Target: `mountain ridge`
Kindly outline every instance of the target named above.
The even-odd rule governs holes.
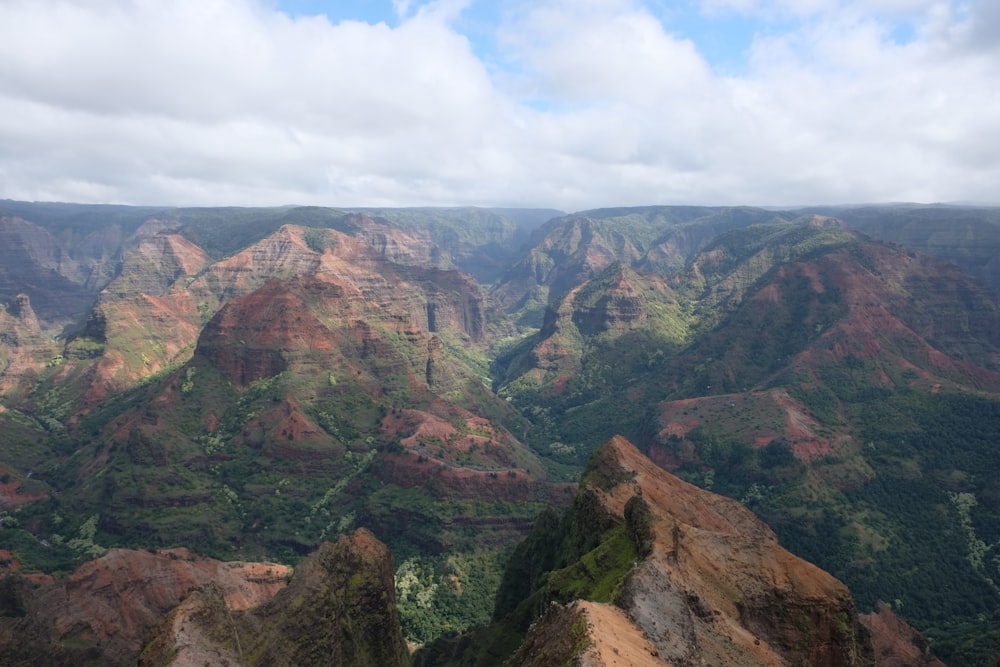
[[[421,642],[487,619],[486,591],[499,561],[545,504],[569,504],[574,482],[593,450],[619,432],[681,478],[740,500],[766,519],[788,545],[849,583],[865,610],[884,599],[929,633],[936,647],[965,631],[946,623],[977,623],[998,607],[991,556],[998,543],[990,420],[959,423],[958,415],[993,414],[998,394],[998,308],[994,296],[954,267],[849,229],[853,217],[830,210],[778,211],[740,207],[647,207],[590,211],[553,218],[483,210],[214,209],[100,210],[42,207],[36,221],[15,205],[25,224],[8,224],[10,233],[39,244],[34,255],[4,258],[5,313],[0,313],[1,427],[5,436],[2,533],[23,563],[51,572],[70,569],[81,558],[92,517],[96,543],[118,546],[188,546],[215,556],[301,558],[323,540],[365,525],[386,541],[415,588],[401,598],[406,632]],[[62,312],[60,265],[91,309]],[[898,212],[912,238],[923,228],[912,215],[938,221],[941,210]],[[940,583],[929,582],[906,565],[923,561],[941,569]],[[464,604],[462,620],[443,620]],[[920,590],[936,604],[917,604]]]

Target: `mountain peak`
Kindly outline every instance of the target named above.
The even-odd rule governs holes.
[[[549,596],[559,601],[581,589],[574,582],[582,567],[594,581],[606,575],[603,564],[612,561],[622,525],[639,559],[623,570],[609,604],[597,601],[564,615],[570,624],[552,620],[553,610],[527,636],[525,647],[545,642],[537,634],[579,631],[575,650],[638,651],[649,664],[689,664],[701,660],[709,664],[778,665],[782,664],[869,665],[874,663],[868,631],[859,623],[848,589],[829,574],[784,550],[768,527],[739,503],[690,485],[655,465],[624,437],[613,437],[595,453],[584,475],[575,507],[577,534],[602,532],[594,547],[575,564],[549,574]],[[522,651],[518,665],[541,664]],[[594,545],[594,534],[576,544]],[[640,644],[619,645],[631,636]]]

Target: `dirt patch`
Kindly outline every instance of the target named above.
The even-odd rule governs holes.
[[[779,438],[784,438],[790,443],[797,458],[806,462],[834,453],[838,448],[834,445],[844,439],[819,434],[822,424],[811,415],[806,407],[794,399],[783,389],[720,395],[669,402],[661,406],[659,442],[665,444],[673,439],[673,450],[678,448],[677,439],[685,440],[696,428],[702,426],[709,431],[731,434],[754,447],[762,447]],[[661,463],[654,454],[653,459]]]
[[[4,467],[0,466],[0,510],[9,510],[47,497],[47,493],[43,491],[31,491],[24,487],[21,481],[15,478],[12,471]]]

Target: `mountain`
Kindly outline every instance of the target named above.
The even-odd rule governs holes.
[[[846,384],[869,384],[874,391],[908,388],[996,393],[1000,386],[1000,309],[989,291],[951,265],[856,234],[828,218],[804,223],[794,222],[745,227],[720,236],[695,256],[684,271],[671,275],[647,272],[617,261],[577,285],[549,307],[540,330],[499,354],[494,363],[498,390],[535,417],[536,426],[546,427],[546,413],[617,413],[619,420],[602,431],[596,424],[561,422],[562,432],[542,432],[542,439],[592,443],[583,458],[624,419],[634,420],[635,435],[643,428],[663,429],[644,408],[665,400],[756,400],[753,396],[782,389],[808,404],[804,409],[831,429],[851,430],[844,403],[852,403]],[[644,443],[657,438],[647,431]]]
[[[189,595],[189,590],[212,585],[226,609],[234,612],[256,606],[268,600],[284,587],[291,568],[274,563],[225,562],[196,556],[184,548],[158,551],[111,549],[98,558],[83,564],[70,574],[56,579],[45,576],[24,579],[8,574],[0,582],[4,590],[4,605],[0,620],[0,652],[6,665],[48,664],[53,665],[134,665],[148,632]]]
[[[8,303],[19,295],[26,295],[39,316],[55,326],[70,323],[91,305],[96,290],[90,285],[91,272],[99,269],[96,260],[90,268],[68,255],[48,230],[16,216],[0,215],[0,301]]]
[[[860,206],[824,207],[815,210],[841,219],[851,227],[868,234],[952,262],[993,290],[995,295],[1000,295],[1000,263],[995,252],[996,245],[1000,240],[1000,212],[997,208],[962,205],[931,205],[900,204]]]
[[[499,302],[523,324],[539,326],[547,303],[561,298],[565,293],[615,262],[667,274],[681,269],[700,248],[720,233],[747,225],[785,219],[780,215],[766,210],[742,207],[649,207],[587,211],[553,219],[535,231],[532,245],[525,256],[516,262],[502,277],[494,291]]]
[[[596,452],[583,476],[574,506],[561,517],[544,517],[512,557],[499,594],[494,625],[470,641],[443,641],[416,655],[416,664],[507,664],[511,665],[602,664],[659,665],[696,664],[723,665],[888,665],[899,655],[907,655],[912,665],[937,664],[910,629],[883,608],[876,620],[858,617],[846,585],[781,548],[773,532],[739,503],[687,484],[652,463],[624,438],[614,437]],[[524,636],[508,662],[500,653],[505,633]]]
[[[161,623],[137,663],[145,667],[194,664],[213,664],[285,666],[316,665],[370,666],[406,666],[411,662],[396,612],[391,554],[371,533],[362,529],[339,538],[336,543],[325,543],[297,567],[287,586],[263,603],[246,610],[233,610],[214,583],[196,590]]]
[[[294,569],[274,563],[224,562],[198,557],[183,549],[154,552],[114,549],[80,567],[68,577],[32,584],[8,575],[2,581],[4,606],[0,615],[0,652],[6,665],[48,664],[53,665],[131,665],[158,666],[200,664],[263,665],[409,665],[409,656],[396,611],[391,554],[369,531],[359,530],[322,545]]]
[[[845,582],[861,612],[885,608],[918,628],[950,664],[987,664],[998,643],[991,623],[999,608],[1000,471],[992,445],[1000,436],[1000,310],[993,292],[958,266],[859,231],[865,227],[889,238],[898,213],[916,244],[927,230],[948,242],[920,246],[984,268],[993,211],[942,207],[882,207],[780,211],[741,207],[653,207],[594,210],[566,215],[547,210],[270,208],[142,209],[1,202],[5,253],[0,264],[0,541],[27,574],[66,575],[105,549],[187,549],[214,558],[298,563],[325,542],[364,526],[388,546],[395,559],[398,608],[407,640],[420,644],[488,622],[510,549],[529,532],[539,510],[572,504],[581,472],[597,448],[620,432],[659,465],[688,482],[738,500],[771,526],[785,547]],[[923,214],[937,227],[912,222]]]
[[[853,232],[835,219],[818,218],[737,228],[708,242],[680,273],[660,275],[617,262],[572,288],[548,307],[541,329],[496,357],[497,390],[533,420],[525,441],[566,467],[578,464],[616,431],[624,433],[660,464],[689,480],[744,502],[771,525],[789,548],[846,581],[864,609],[886,600],[941,645],[965,622],[985,633],[999,600],[993,584],[1000,576],[987,557],[1000,543],[993,492],[998,464],[989,445],[996,433],[1000,309],[990,291],[951,264]]]
[[[192,241],[199,228],[186,220],[150,219],[138,228],[123,253],[119,273],[100,291],[84,323],[64,338],[61,352],[43,332],[27,340],[28,302],[14,303],[7,369],[12,409],[0,416],[13,444],[3,460],[8,476],[3,488],[8,506],[25,505],[43,495],[72,516],[71,525],[60,525],[63,510],[34,504],[15,537],[22,559],[65,569],[81,555],[63,542],[47,553],[32,542],[31,534],[75,534],[90,517],[98,517],[98,543],[135,547],[183,545],[219,557],[299,559],[327,538],[362,524],[380,532],[407,564],[425,558],[424,572],[454,577],[458,561],[493,562],[530,528],[532,517],[545,504],[564,505],[571,501],[573,484],[549,482],[539,457],[516,438],[525,421],[484,384],[486,346],[498,331],[507,331],[474,278],[452,267],[446,253],[421,230],[410,231],[364,215],[291,210],[283,216],[318,217],[340,228],[310,228],[285,224],[233,254],[218,258]],[[461,623],[488,616],[487,597],[499,574],[498,566],[462,568],[462,581],[473,594],[441,612],[464,606]]]
[[[584,474],[574,505],[560,517],[545,514],[510,559],[494,612],[496,622],[470,642],[461,637],[438,642],[416,654],[416,664],[504,664],[516,665],[611,664],[620,660],[637,665],[709,664],[774,665],[937,665],[921,637],[884,607],[865,618],[857,615],[845,585],[781,548],[773,532],[739,503],[689,485],[658,467],[624,439],[615,437],[598,450]],[[323,544],[293,570],[273,563],[222,562],[195,556],[183,548],[157,552],[112,549],[64,578],[35,577],[34,584],[11,574],[0,580],[0,648],[8,664],[82,664],[163,666],[192,664],[271,665],[409,665],[410,658],[398,619],[391,554],[368,530],[360,529]]]

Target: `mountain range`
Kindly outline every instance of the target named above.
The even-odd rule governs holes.
[[[0,201],[0,511],[0,544],[6,569],[3,622],[43,641],[45,627],[61,627],[59,642],[44,649],[66,664],[147,656],[150,664],[172,664],[182,615],[223,619],[199,626],[209,651],[246,664],[304,664],[335,653],[344,664],[388,664],[359,644],[318,647],[307,631],[279,656],[237,639],[289,621],[288,594],[269,589],[266,603],[236,608],[204,578],[184,584],[199,594],[170,593],[125,644],[107,639],[87,611],[69,619],[66,588],[103,560],[158,551],[224,562],[266,561],[307,578],[334,545],[378,554],[377,592],[363,595],[381,628],[398,617],[422,664],[566,664],[613,664],[615,651],[641,652],[656,664],[912,664],[900,656],[933,652],[952,665],[1000,662],[995,619],[1000,612],[1000,463],[992,445],[1000,435],[1000,310],[995,262],[998,210],[943,206],[870,206],[783,211],[741,207],[641,207],[572,213],[524,209],[160,209]],[[537,656],[558,637],[576,638],[544,660]],[[725,520],[683,513],[703,501]],[[824,610],[789,602],[805,588]],[[772,562],[794,563],[795,575],[772,572]],[[683,550],[704,568],[681,567]],[[651,525],[636,534],[634,512]],[[642,471],[627,484],[617,470]]]

